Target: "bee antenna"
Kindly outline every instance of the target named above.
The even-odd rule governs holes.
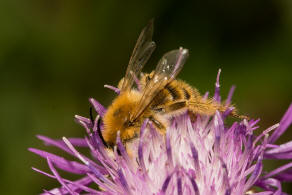
[[[102,121],[101,117],[99,117],[97,123],[97,132],[104,146],[108,148],[109,147],[107,143],[105,141],[102,134],[101,129],[101,119]],[[92,107],[90,107],[90,119],[92,123],[93,124],[94,124],[94,120],[92,111]]]
[[[99,117],[97,123],[97,132],[99,136],[100,137],[102,142],[104,146],[108,148],[109,146],[104,139],[102,134],[101,130],[100,126],[101,128],[101,119],[102,121],[101,117]]]
[[[94,123],[94,121],[92,112],[92,108],[91,106],[89,111],[90,117],[90,119],[92,123],[93,125]]]

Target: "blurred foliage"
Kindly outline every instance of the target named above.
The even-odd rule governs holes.
[[[160,56],[169,50],[183,46],[190,49],[190,57],[179,77],[196,87],[202,92],[209,91],[213,93],[215,79],[218,69],[222,67],[221,83],[223,98],[225,98],[231,85],[235,84],[237,88],[233,99],[241,113],[261,118],[261,130],[279,121],[281,117],[290,104],[292,95],[292,79],[291,75],[292,65],[292,2],[287,0],[266,0],[250,1],[246,0],[192,1],[113,1],[87,0],[83,1],[45,0],[10,0],[0,2],[0,69],[0,102],[1,112],[0,121],[1,135],[0,150],[1,154],[0,179],[1,191],[5,194],[37,194],[44,188],[48,189],[60,185],[53,180],[32,171],[30,167],[35,166],[44,170],[48,169],[45,161],[27,151],[28,147],[45,148],[35,135],[43,134],[54,138],[84,136],[84,129],[75,124],[73,118],[75,114],[89,116],[89,107],[88,98],[92,96],[107,106],[114,96],[112,92],[103,88],[104,84],[116,85],[124,73],[138,34],[151,18],[155,18],[155,30],[154,39],[157,43],[157,49],[146,68],[147,72],[153,69]],[[292,140],[291,128],[280,141]],[[269,164],[271,170],[276,164]],[[284,189],[289,190],[287,184]]]

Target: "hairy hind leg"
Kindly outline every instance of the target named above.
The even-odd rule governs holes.
[[[160,107],[160,109],[164,110],[165,113],[170,114],[176,114],[188,110],[196,114],[207,115],[214,115],[216,110],[220,109],[219,108],[219,106],[212,102],[207,100],[205,101],[194,101],[182,100],[180,101],[172,102],[167,104]]]
[[[233,106],[226,106],[214,101],[215,100],[209,99],[206,100],[193,100],[188,103],[189,106],[188,107],[190,111],[197,114],[211,116],[215,114],[217,110],[221,112],[225,112],[229,108]],[[235,107],[233,107],[233,109],[230,114],[233,117],[243,119],[249,119],[249,117],[243,115],[239,115]]]
[[[167,104],[162,106],[161,107],[160,109],[164,110],[165,113],[172,114],[178,114],[183,112],[187,110],[194,114],[197,114],[211,116],[215,114],[217,110],[221,112],[225,112],[231,106],[226,106],[219,103],[211,99],[204,100],[202,99],[195,99],[190,100],[183,100],[170,103]],[[231,111],[230,115],[236,118],[245,119],[250,119],[246,116],[242,115],[238,115],[237,111],[235,108]]]
[[[216,110],[222,111],[220,104],[219,104],[209,99],[205,100],[193,100],[188,103],[188,109],[192,112],[196,114],[211,116],[215,114]]]

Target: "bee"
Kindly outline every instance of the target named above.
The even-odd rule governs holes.
[[[120,131],[120,140],[125,143],[139,136],[140,129],[144,120],[148,119],[159,132],[164,134],[170,122],[171,117],[187,112],[193,115],[197,114],[211,116],[215,114],[216,110],[222,112],[226,111],[228,107],[219,103],[212,99],[206,99],[201,96],[198,90],[183,81],[175,79],[182,68],[188,57],[189,53],[187,49],[180,48],[164,54],[158,63],[155,70],[148,74],[142,74],[142,69],[150,57],[155,48],[155,44],[152,40],[153,30],[153,21],[150,21],[148,25],[143,29],[132,52],[125,76],[119,83],[120,94],[115,98],[105,114],[103,118],[104,128],[101,134],[107,146],[114,147],[118,131]],[[244,118],[244,116],[239,116],[234,109],[230,114],[235,117]],[[135,83],[139,83],[138,89],[134,87]]]

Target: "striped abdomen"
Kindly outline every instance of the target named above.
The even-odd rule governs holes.
[[[153,100],[150,107],[152,109],[159,112],[161,111],[170,112],[178,110],[182,108],[186,107],[186,102],[197,98],[201,96],[200,95],[198,91],[190,86],[184,82],[179,80],[173,80],[173,81],[167,84],[157,95]],[[167,109],[168,110],[163,110],[163,109]]]

